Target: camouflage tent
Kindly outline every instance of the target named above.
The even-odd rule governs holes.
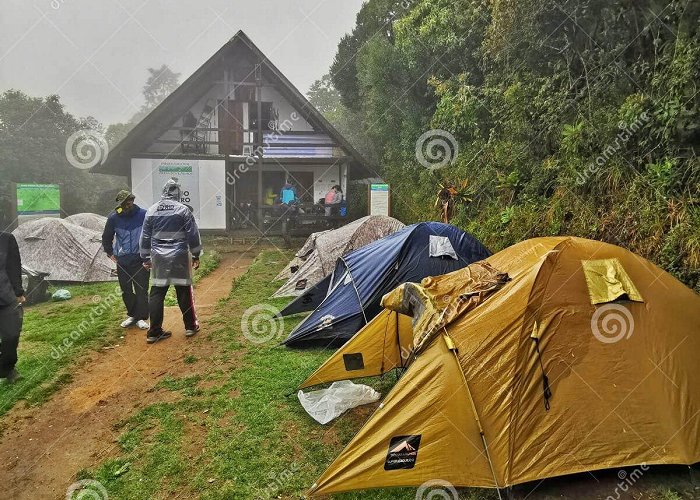
[[[83,228],[102,233],[105,227],[107,220],[104,216],[92,213],[79,213],[66,217],[65,220],[66,221],[79,226]]]
[[[58,218],[42,218],[19,226],[13,233],[18,243],[23,264],[37,272],[48,273],[47,280],[55,281],[92,282],[109,281],[116,278],[115,266],[102,250],[101,241],[101,233],[87,229]]]
[[[403,228],[404,224],[394,218],[383,216],[368,216],[357,220],[338,229],[314,233],[309,237],[304,245],[297,253],[295,257],[275,279],[287,281],[285,283],[272,297],[299,296],[306,290],[312,287],[333,271],[337,259],[346,254]]]

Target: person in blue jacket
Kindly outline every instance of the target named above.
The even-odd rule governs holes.
[[[128,317],[121,323],[121,327],[126,328],[135,324],[142,330],[146,330],[150,327],[147,321],[149,315],[148,302],[148,289],[150,274],[148,270],[143,267],[143,261],[140,255],[139,248],[140,237],[145,217],[146,211],[135,204],[135,196],[127,190],[123,190],[118,193],[116,200],[117,205],[114,211],[108,217],[102,237],[103,250],[117,266],[117,275]]]
[[[297,202],[297,197],[296,188],[288,181],[286,181],[281,190],[279,196],[280,203],[287,205],[291,205]]]
[[[147,343],[152,343],[169,338],[173,333],[163,329],[164,299],[171,284],[175,287],[178,304],[182,314],[186,337],[194,336],[200,329],[196,314],[192,285],[192,269],[199,268],[199,258],[201,251],[201,241],[199,231],[191,208],[181,202],[181,187],[176,178],[172,178],[164,186],[161,199],[147,210],[140,242],[140,252],[146,269],[152,270],[153,277],[149,297],[150,318],[151,324],[147,334]]]

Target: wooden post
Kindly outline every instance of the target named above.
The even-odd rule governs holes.
[[[263,194],[263,181],[262,177],[263,157],[263,148],[262,125],[261,117],[262,113],[262,62],[259,62],[256,66],[255,72],[256,86],[257,123],[257,139],[255,142],[255,151],[258,155],[257,162],[258,167],[257,190],[257,209],[258,227],[262,226],[263,216],[262,217]]]

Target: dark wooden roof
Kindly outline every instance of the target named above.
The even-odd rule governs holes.
[[[106,161],[91,168],[92,172],[126,176],[130,172],[131,158],[145,151],[147,147],[157,139],[162,132],[164,124],[174,123],[214,85],[214,78],[223,61],[227,58],[247,53],[262,65],[264,74],[277,89],[308,122],[318,131],[326,134],[345,150],[351,160],[351,178],[359,178],[375,175],[366,160],[331,124],[279,70],[248,37],[242,30],[232,38],[144,118],[110,151]],[[179,153],[173,150],[172,157],[179,157]]]

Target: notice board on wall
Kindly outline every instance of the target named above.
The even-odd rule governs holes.
[[[200,229],[226,229],[226,209],[225,205],[226,187],[226,160],[162,159],[150,159],[132,158],[131,163],[131,179],[132,191],[136,197],[136,202],[146,209],[161,198],[163,186],[171,178],[176,177],[182,188],[181,202],[192,207],[194,215]]]
[[[369,194],[368,198],[369,204],[369,215],[380,215],[389,216],[391,215],[390,202],[390,184],[374,183],[369,185]]]

